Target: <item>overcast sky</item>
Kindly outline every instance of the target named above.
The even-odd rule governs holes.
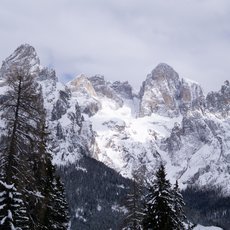
[[[225,0],[38,0],[0,0],[0,61],[4,60],[8,56],[21,44],[28,43],[35,47],[40,58],[42,65],[53,67],[56,71],[60,80],[66,82],[82,72],[88,75],[101,74],[107,79],[112,81],[119,80],[123,81],[127,80],[137,89],[145,79],[147,74],[155,68],[158,63],[164,62],[171,66],[183,77],[197,81],[204,87],[205,91],[212,90],[218,90],[223,82],[230,77],[230,0]]]

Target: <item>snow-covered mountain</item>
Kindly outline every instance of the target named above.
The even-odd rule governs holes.
[[[142,84],[139,95],[133,95],[131,86],[126,82],[116,82],[112,83],[105,81],[103,76],[86,77],[83,74],[67,84],[72,93],[72,98],[78,102],[85,120],[89,120],[95,133],[95,146],[93,155],[110,167],[114,168],[124,176],[130,176],[134,170],[150,177],[162,160],[166,165],[168,175],[172,181],[178,180],[182,187],[191,184],[201,186],[222,186],[224,191],[229,193],[230,189],[227,185],[230,178],[229,172],[230,150],[230,122],[229,118],[230,86],[227,80],[219,92],[211,92],[205,97],[201,87],[197,83],[182,78],[169,66],[165,64],[159,64]]]
[[[48,126],[51,132],[51,142],[50,147],[52,150],[54,159],[54,163],[59,165],[74,162],[80,158],[83,153],[89,155],[94,152],[89,150],[94,140],[94,134],[91,128],[89,121],[84,121],[80,111],[77,101],[72,99],[71,92],[68,87],[58,81],[58,79],[54,70],[42,67],[39,59],[34,48],[27,44],[19,46],[12,55],[11,55],[4,61],[0,70],[0,101],[3,96],[6,89],[4,82],[4,76],[14,68],[23,69],[37,79],[37,81],[42,87],[44,98],[44,102],[47,113],[47,120]]]
[[[65,85],[59,82],[54,70],[42,67],[34,48],[26,44],[21,46],[3,62],[0,72],[0,103],[7,88],[4,82],[5,75],[14,68],[22,68],[34,76],[42,87],[47,115],[47,121],[51,136],[50,147],[53,153],[53,160],[56,165],[67,165],[71,163],[75,163],[84,156],[90,157],[102,162],[126,177],[130,177],[133,171],[137,172],[144,177],[152,177],[153,173],[161,162],[165,164],[168,176],[173,183],[177,179],[183,189],[188,185],[209,186],[220,186],[225,194],[230,194],[228,183],[230,179],[230,89],[229,81],[225,82],[218,92],[210,92],[206,96],[198,83],[180,77],[173,68],[165,64],[160,64],[144,79],[139,94],[134,94],[129,82],[107,82],[103,76],[97,75],[89,77],[82,74]],[[0,123],[0,131],[4,130],[4,124]]]
[[[214,185],[223,187],[230,194],[230,189],[227,185],[230,175],[229,171],[230,153],[230,120],[229,116],[230,106],[230,86],[227,80],[218,92],[212,92],[205,96],[199,84],[186,79],[180,78],[173,68],[165,64],[159,64],[147,77],[143,82],[138,95],[133,94],[132,89],[128,82],[107,82],[103,76],[98,75],[91,77],[80,75],[66,85],[59,82],[54,70],[42,67],[34,48],[29,45],[22,45],[4,61],[0,71],[1,87],[1,92],[4,92],[4,76],[8,71],[16,66],[27,69],[38,81],[42,86],[48,117],[48,124],[51,131],[52,139],[51,147],[54,154],[54,162],[59,165],[77,161],[83,154],[93,157],[113,168],[125,176],[130,176],[133,170],[138,171],[144,175],[151,176],[159,163],[163,161],[166,165],[168,176],[173,180],[179,180],[180,185],[184,187],[189,184],[196,184],[200,186]]]

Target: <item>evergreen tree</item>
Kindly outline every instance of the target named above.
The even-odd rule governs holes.
[[[176,229],[176,214],[174,210],[174,206],[173,199],[170,182],[166,178],[165,168],[162,164],[156,172],[156,178],[153,183],[148,185],[148,192],[145,198],[145,215],[143,221],[143,229],[160,230],[172,230]]]
[[[130,191],[127,196],[126,205],[128,212],[125,218],[123,225],[124,226],[123,229],[132,230],[142,230],[141,225],[143,217],[143,211],[141,199],[142,199],[142,195],[141,184],[137,174],[136,175],[134,172],[131,186]]]
[[[29,218],[26,213],[26,208],[24,204],[24,202],[22,198],[22,193],[18,192],[14,185],[9,185],[0,181],[0,190],[3,192],[0,192],[0,221],[1,219],[0,226],[0,230],[4,230],[21,229],[25,230],[30,229],[29,224]]]
[[[178,181],[176,181],[176,182],[173,189],[173,195],[174,209],[176,214],[176,218],[177,224],[175,229],[181,230],[185,229],[184,224],[186,221],[187,223],[187,219],[184,212],[184,207],[185,205],[182,194],[181,195],[180,190],[178,185]]]
[[[8,90],[6,95],[6,99],[1,106],[2,113],[2,117],[6,124],[7,133],[5,137],[2,137],[6,143],[1,150],[0,165],[1,163],[0,174],[0,178],[2,186],[0,188],[0,193],[5,195],[2,205],[8,208],[0,209],[0,214],[1,218],[0,223],[1,228],[5,222],[3,216],[9,216],[8,220],[14,220],[13,224],[16,229],[20,227],[14,224],[16,223],[20,223],[23,218],[25,221],[25,226],[27,226],[28,218],[30,215],[28,211],[28,204],[26,201],[26,196],[31,190],[31,185],[36,181],[31,172],[30,167],[32,157],[33,147],[37,140],[36,135],[37,125],[39,122],[39,113],[40,115],[39,105],[37,100],[38,86],[34,81],[32,76],[22,71],[18,71],[17,69],[13,69],[6,77],[6,82],[8,86]],[[23,211],[20,216],[17,214],[16,205],[20,211],[20,205],[23,210],[25,204],[27,212]],[[19,203],[15,204],[15,201],[20,201]],[[20,199],[16,198],[17,196],[21,197]],[[9,230],[11,224],[8,224]],[[7,229],[5,225],[3,229]],[[3,212],[9,212],[7,214]]]
[[[9,88],[6,98],[7,98],[1,106],[2,113],[2,117],[5,121],[7,130],[7,134],[1,137],[1,143],[6,143],[0,150],[0,230],[25,229],[47,230],[58,229],[62,230],[67,229],[68,215],[68,210],[64,194],[64,190],[59,178],[56,174],[54,166],[52,164],[52,158],[50,153],[47,149],[47,134],[45,131],[46,116],[41,91],[41,87],[35,82],[34,77],[24,70],[20,71],[13,69],[6,77],[6,82]]]
[[[56,174],[56,170],[52,163],[52,156],[47,147],[47,139],[48,133],[46,132],[45,119],[43,119],[43,123],[41,124],[40,135],[39,151],[39,155],[37,155],[35,174],[37,179],[37,184],[39,185],[39,189],[43,198],[40,201],[36,208],[36,215],[40,224],[40,229],[52,229],[63,230],[67,229],[69,217],[68,212],[68,207],[65,196],[64,192],[64,188],[61,181],[60,182],[60,177]]]
[[[68,212],[68,208],[64,192],[64,188],[60,180],[59,176],[56,175],[56,171],[54,166],[53,166],[51,161],[51,157],[52,156],[47,153],[46,158],[46,174],[44,178],[44,183],[41,184],[43,185],[42,192],[42,196],[44,197],[41,202],[43,202],[41,204],[40,221],[43,227],[43,229],[48,229],[63,230],[67,229],[68,225],[69,217]]]

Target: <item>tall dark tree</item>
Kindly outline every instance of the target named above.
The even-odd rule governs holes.
[[[125,217],[123,224],[123,229],[126,230],[139,230],[143,229],[141,228],[143,216],[142,196],[142,184],[139,178],[137,173],[133,173],[133,177],[131,187],[129,192],[127,196],[126,202],[126,206],[128,210],[128,212]]]
[[[175,229],[181,230],[185,229],[184,223],[187,222],[187,219],[184,212],[184,207],[185,205],[182,194],[181,193],[178,185],[178,181],[176,181],[172,192],[173,196],[174,208],[176,215],[176,220],[177,224]]]
[[[47,135],[45,126],[46,122],[46,116],[41,92],[41,88],[36,82],[33,76],[24,70],[13,69],[6,77],[6,82],[9,88],[5,100],[1,106],[2,116],[6,124],[6,133],[2,138],[1,142],[5,143],[1,149],[0,156],[0,162],[1,166],[0,171],[0,225],[4,230],[13,229],[12,226],[16,229],[36,229],[40,230],[44,229],[58,229],[62,230],[67,229],[68,215],[67,205],[65,199],[63,187],[58,176],[56,175],[54,166],[52,164],[52,158],[50,153],[47,148]]]
[[[6,230],[19,229],[28,230],[30,229],[29,224],[29,218],[26,213],[26,207],[22,198],[22,193],[18,192],[14,185],[15,184],[10,184],[10,185],[0,181],[0,221],[1,219],[0,226],[0,230]]]
[[[47,194],[48,198],[47,207],[45,218],[45,226],[49,229],[62,230],[66,230],[68,227],[69,216],[68,212],[68,208],[64,194],[64,189],[59,177],[55,177],[51,182],[48,189],[49,189],[49,194]]]
[[[39,187],[39,192],[40,190],[42,198],[36,207],[36,215],[39,223],[40,229],[50,229],[63,230],[67,229],[69,220],[68,207],[65,196],[64,192],[64,188],[61,181],[60,182],[60,177],[56,174],[56,170],[52,162],[52,156],[47,146],[48,138],[48,134],[45,119],[45,117],[43,117],[40,129],[40,141],[38,145],[39,153],[36,158],[36,162],[34,172],[35,170],[35,176],[37,179],[37,183]]]
[[[176,229],[176,214],[174,208],[174,203],[171,188],[171,184],[166,178],[165,168],[162,164],[156,172],[156,178],[153,182],[148,184],[148,192],[145,198],[145,215],[143,221],[143,229],[160,230],[172,230]]]
[[[20,210],[19,204],[24,209],[23,205],[27,206],[27,211],[28,211],[27,203],[25,198],[31,190],[31,185],[35,183],[35,179],[33,177],[33,173],[29,173],[32,155],[35,143],[38,140],[36,134],[37,126],[40,122],[40,104],[38,103],[39,97],[38,98],[39,87],[34,81],[33,77],[25,71],[13,68],[5,77],[8,88],[5,100],[1,106],[2,113],[2,117],[6,124],[6,130],[5,137],[2,137],[5,143],[1,150],[0,165],[1,163],[0,174],[0,178],[2,186],[0,186],[0,193],[5,195],[4,203],[2,204],[5,208],[0,210],[0,216],[4,218],[3,216],[10,216],[8,223],[4,222],[4,230],[10,229],[13,225],[16,229],[20,227],[18,224],[22,225],[21,220],[24,218],[19,219],[18,210]],[[25,216],[24,220],[28,220],[29,213],[24,211],[20,214]],[[21,200],[19,203],[15,204],[16,200]],[[0,227],[3,222],[3,218],[0,222]],[[25,222],[26,227],[29,224]],[[20,199],[13,197],[21,197]],[[14,209],[17,205],[18,209]]]

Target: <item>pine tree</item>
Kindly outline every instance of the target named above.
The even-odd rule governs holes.
[[[59,178],[56,174],[54,166],[52,164],[52,158],[50,153],[47,149],[47,134],[45,131],[46,116],[41,92],[41,88],[36,82],[33,76],[24,70],[13,69],[6,77],[6,82],[9,88],[6,96],[7,100],[1,105],[2,117],[5,121],[8,132],[6,135],[1,137],[1,143],[6,143],[1,149],[0,160],[0,229],[9,230],[16,229],[53,230],[51,229],[63,230],[67,229],[68,215],[68,209],[64,194],[64,190]]]
[[[29,218],[26,213],[26,208],[24,204],[24,202],[22,198],[22,193],[18,192],[14,185],[14,184],[9,185],[0,181],[0,190],[3,192],[0,192],[0,221],[1,219],[0,226],[0,230],[7,230],[18,229],[28,230],[30,229],[29,224]]]
[[[64,194],[64,188],[61,182],[59,177],[56,176],[53,180],[51,193],[49,195],[49,201],[47,213],[47,219],[46,217],[47,222],[46,226],[50,227],[47,229],[66,230],[68,226],[69,217],[67,203]]]
[[[134,173],[133,176],[130,192],[128,193],[126,202],[126,206],[128,210],[128,212],[125,218],[123,225],[123,229],[132,230],[141,230],[141,225],[143,217],[143,209],[141,200],[142,198],[142,193],[141,184],[137,174]]]
[[[1,168],[0,169],[0,179],[2,184],[0,193],[6,195],[2,202],[2,205],[7,208],[0,210],[0,215],[2,219],[0,219],[0,226],[2,227],[4,222],[6,224],[3,216],[9,216],[8,220],[13,220],[13,224],[16,229],[20,227],[15,225],[15,223],[20,223],[23,218],[25,221],[25,226],[27,226],[28,218],[30,215],[28,211],[28,205],[26,201],[26,193],[31,190],[31,185],[35,180],[30,170],[30,160],[32,157],[33,147],[37,140],[36,135],[36,129],[39,122],[39,104],[37,104],[37,93],[39,89],[37,84],[35,84],[32,76],[23,71],[19,71],[18,69],[12,69],[5,78],[9,89],[6,95],[6,99],[1,106],[2,113],[2,117],[6,124],[7,133],[5,137],[2,137],[6,143],[1,150],[2,151],[0,159]],[[19,217],[18,213],[14,205],[19,206],[24,210]],[[20,202],[16,204],[15,202],[20,200]],[[8,227],[10,227],[10,222],[8,222]],[[3,229],[7,229],[5,225]],[[21,199],[17,198],[18,195]],[[26,212],[24,206],[25,206],[27,211]]]
[[[176,215],[174,210],[174,206],[170,182],[166,178],[165,168],[162,164],[156,173],[156,178],[154,182],[148,185],[148,192],[145,198],[145,215],[143,221],[143,229],[160,230],[172,230],[176,229]]]
[[[37,182],[40,188],[41,194],[43,198],[40,203],[37,207],[37,212],[40,225],[40,229],[52,229],[63,230],[67,229],[68,225],[69,218],[68,211],[68,207],[65,196],[64,192],[64,188],[61,181],[60,182],[60,177],[56,174],[56,170],[52,162],[52,156],[50,152],[47,147],[48,135],[47,128],[45,124],[45,117],[44,117],[41,124],[40,131],[40,141],[38,145],[39,147],[39,153],[38,157],[36,161],[37,163],[35,173],[36,171],[36,178],[38,178]]]
[[[185,215],[184,210],[185,202],[184,204],[182,193],[181,195],[180,190],[178,185],[178,181],[176,181],[176,182],[173,189],[173,196],[174,208],[176,215],[176,220],[177,224],[175,229],[182,230],[186,229],[185,228],[184,223],[187,222],[187,219]]]
[[[34,154],[34,160],[33,169],[36,180],[36,187],[40,194],[40,199],[38,199],[35,206],[33,207],[34,211],[34,218],[36,221],[37,229],[42,230],[47,230],[51,229],[60,230],[64,230],[68,228],[68,223],[69,219],[68,208],[64,192],[64,188],[61,181],[59,177],[56,173],[56,169],[52,163],[52,156],[47,146],[49,134],[47,131],[46,120],[46,115],[44,110],[40,115],[41,121],[37,129],[38,137],[38,142],[36,145],[36,150]]]
[[[47,152],[46,157],[46,171],[45,180],[43,184],[42,194],[44,198],[42,201],[42,212],[40,218],[41,223],[44,229],[66,230],[68,227],[69,216],[68,211],[68,207],[65,196],[64,192],[64,188],[61,181],[60,180],[59,176],[56,175],[56,171],[54,166],[52,164],[51,160],[51,156]]]

